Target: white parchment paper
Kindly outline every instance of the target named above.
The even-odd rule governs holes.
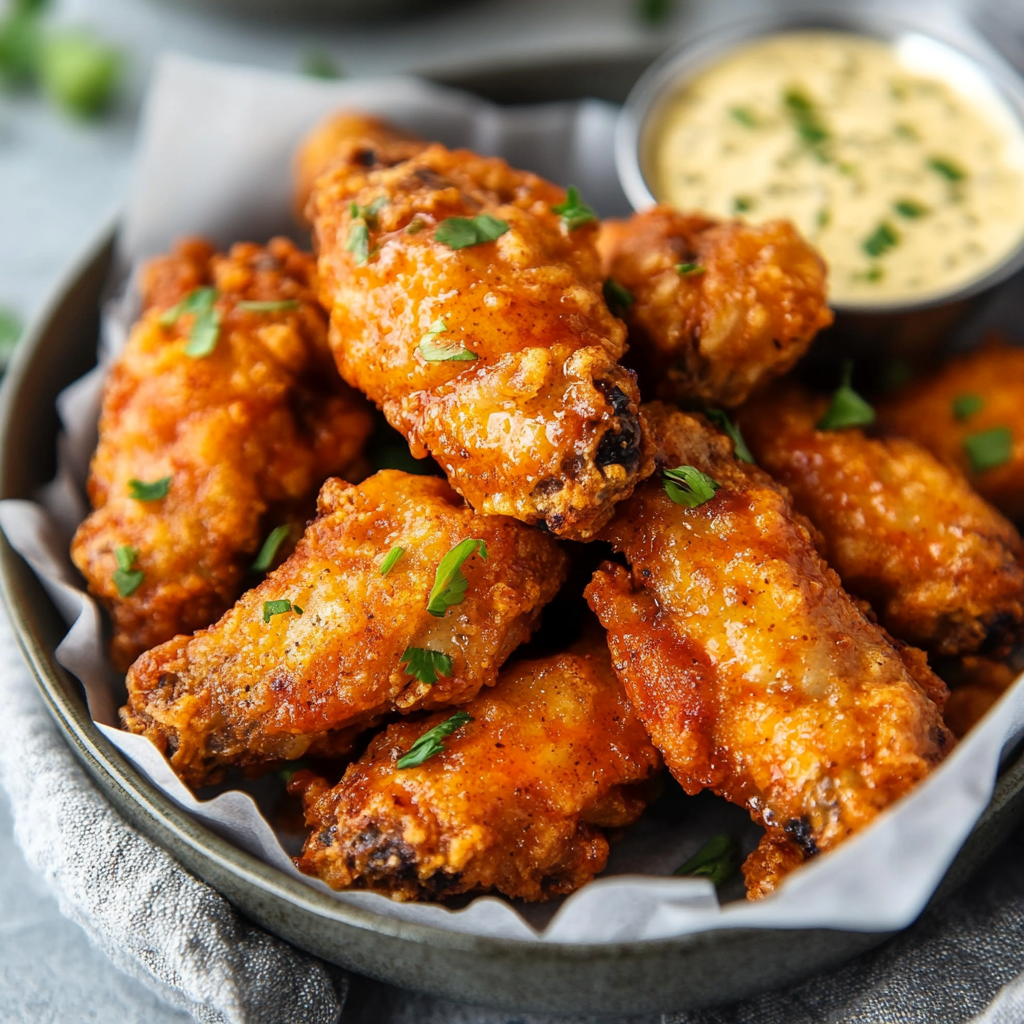
[[[252,796],[235,790],[201,802],[182,784],[150,741],[116,729],[116,708],[124,685],[106,660],[100,610],[81,588],[67,555],[71,533],[86,513],[83,488],[95,437],[101,390],[110,361],[121,348],[137,303],[127,271],[141,260],[166,250],[183,234],[202,233],[224,246],[241,239],[263,240],[276,233],[295,234],[291,211],[290,163],[295,146],[312,125],[336,107],[374,111],[425,137],[497,154],[559,182],[576,184],[605,217],[629,212],[615,175],[611,150],[616,108],[596,101],[502,110],[466,95],[408,79],[325,82],[169,56],[160,66],[145,110],[135,182],[122,225],[119,258],[127,287],[105,312],[99,366],[63,392],[57,404],[65,431],[60,441],[58,477],[35,501],[0,502],[0,523],[10,542],[36,571],[71,628],[57,650],[58,660],[84,683],[93,719],[111,742],[171,799],[212,829],[274,867],[337,899],[395,917],[464,932],[534,941],[595,943],[656,938],[724,927],[829,927],[889,931],[909,924],[922,908],[991,796],[1001,751],[1024,731],[1024,688],[1019,681],[931,778],[857,837],[791,875],[775,896],[760,903],[733,902],[720,906],[709,881],[668,876],[714,830],[721,813],[741,813],[719,801],[687,801],[677,823],[639,823],[611,861],[620,873],[598,879],[562,902],[553,916],[526,912],[497,897],[480,897],[458,912],[431,904],[400,904],[370,893],[338,893],[298,873]],[[988,326],[1020,313],[1003,291],[984,320]]]

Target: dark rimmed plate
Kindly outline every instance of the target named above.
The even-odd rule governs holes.
[[[19,641],[56,722],[96,783],[129,821],[229,899],[252,920],[314,954],[364,973],[396,984],[457,999],[520,1011],[623,1014],[673,1010],[733,1000],[796,980],[840,962],[884,940],[888,935],[823,929],[789,930],[781,942],[778,930],[731,929],[664,940],[597,945],[543,944],[475,937],[399,921],[338,902],[274,870],[196,823],[140,775],[99,732],[90,719],[80,685],[57,663],[54,652],[67,627],[28,566],[0,538],[0,587]],[[53,475],[58,427],[55,403],[58,392],[94,365],[101,299],[112,258],[112,233],[108,233],[69,275],[20,347],[0,393],[0,498],[28,498]],[[504,102],[568,98],[592,90],[609,99],[620,98],[652,54],[633,52],[617,61],[607,53],[565,60],[446,75],[446,81]],[[978,867],[1024,812],[1024,756],[1008,763],[989,806],[968,839],[934,899],[940,899]]]

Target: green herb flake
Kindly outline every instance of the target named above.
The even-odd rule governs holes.
[[[624,316],[635,300],[631,292],[612,278],[604,280],[603,289],[603,295],[607,305],[612,313],[620,318]]]
[[[472,218],[454,217],[442,221],[435,231],[434,239],[454,250],[458,250],[476,245],[494,241],[510,230],[510,225],[506,222],[487,214],[482,214]]]
[[[696,508],[710,501],[721,487],[715,480],[695,467],[687,465],[663,471],[663,484],[666,492],[673,502],[691,508]]]
[[[734,106],[729,108],[729,113],[734,121],[746,128],[757,128],[760,124],[760,120],[750,107]]]
[[[462,571],[462,567],[469,557],[475,553],[486,560],[488,556],[485,541],[474,538],[467,538],[452,547],[442,559],[436,571],[434,584],[428,598],[427,611],[437,617],[443,617],[448,607],[460,604],[463,600],[469,583]]]
[[[410,748],[397,762],[397,769],[404,769],[416,767],[422,764],[429,758],[441,752],[445,749],[444,745],[441,741],[463,726],[473,721],[472,717],[464,712],[457,712],[448,719],[419,737]]]
[[[303,57],[301,65],[302,73],[310,77],[326,80],[333,80],[343,77],[344,73],[331,55],[321,50],[314,50],[309,52]]]
[[[1005,425],[996,427],[965,437],[963,441],[963,446],[973,472],[979,473],[1002,466],[1011,459],[1013,448],[1013,434],[1011,428]]]
[[[896,391],[911,380],[914,375],[913,368],[905,361],[897,359],[886,364],[882,369],[880,379],[880,384],[883,391],[891,393]]]
[[[254,313],[272,313],[298,310],[302,304],[295,299],[261,301],[255,300],[244,300],[237,303],[236,308],[242,311]]]
[[[406,233],[410,235],[417,235],[426,225],[422,218],[416,217],[406,227]]]
[[[265,625],[270,622],[272,617],[292,611],[293,607],[291,601],[287,599],[281,599],[279,600],[265,601],[263,604],[263,621]],[[301,610],[295,609],[299,615]]]
[[[293,777],[299,772],[308,768],[308,764],[305,759],[298,759],[291,762],[284,768],[278,772],[278,776],[287,784],[291,782]]]
[[[967,176],[966,171],[961,168],[957,163],[945,157],[933,156],[927,160],[927,167],[938,174],[950,183],[958,183],[964,180]]]
[[[712,837],[690,858],[673,873],[678,876],[704,877],[717,886],[734,876],[740,865],[739,847],[734,838],[727,834],[720,834]]]
[[[741,461],[751,464],[755,464],[755,460],[747,445],[739,428],[723,410],[711,409],[706,412],[706,417],[715,424],[728,435],[733,442],[735,457]]]
[[[456,342],[446,344],[429,341],[421,341],[418,349],[423,359],[429,362],[460,361],[474,361],[478,359],[477,355],[460,344]]]
[[[827,208],[822,208],[817,212],[815,220],[817,228],[822,229],[826,228],[829,224],[831,220],[831,211]]]
[[[851,386],[853,365],[849,360],[844,364],[840,386],[834,394],[830,406],[816,426],[820,430],[834,430],[871,425],[876,418],[875,410]]]
[[[357,265],[363,265],[368,262],[370,254],[370,239],[369,228],[365,220],[358,219],[351,224],[345,246],[345,250],[353,253]]]
[[[20,317],[13,311],[0,307],[0,371],[5,369],[22,334],[23,327]]]
[[[583,201],[576,186],[568,185],[566,202],[551,207],[552,212],[560,215],[560,222],[565,229],[570,232],[586,224],[597,220],[597,216],[594,210]]]
[[[216,289],[209,287],[201,287],[193,290],[175,305],[164,312],[159,319],[160,326],[171,327],[175,325],[182,315],[188,314],[197,315],[212,309],[218,296]]]
[[[876,228],[862,243],[862,249],[868,255],[874,258],[880,257],[898,244],[900,239],[898,234],[888,222],[883,221]]]
[[[435,685],[438,676],[451,677],[453,664],[451,657],[438,651],[422,648],[408,647],[401,656],[400,663],[405,664],[407,673],[425,685]]]
[[[913,199],[906,198],[895,201],[893,205],[894,210],[900,215],[908,219],[920,219],[930,212],[929,208],[923,204]]]
[[[692,276],[701,276],[707,272],[707,268],[700,264],[692,262],[675,264],[675,269],[680,275],[685,277]]]
[[[816,105],[804,91],[798,88],[792,87],[785,90],[783,94],[783,105],[790,116],[801,141],[810,148],[818,150],[830,139],[830,133]]]
[[[955,397],[952,401],[951,406],[953,416],[959,421],[966,420],[981,410],[985,404],[982,396],[972,393],[965,393]]]
[[[732,205],[734,213],[743,213],[748,212],[754,208],[756,202],[753,197],[743,195],[734,197]]]
[[[138,501],[155,501],[160,500],[167,496],[172,479],[171,475],[149,483],[133,478],[128,481],[129,497]]]
[[[143,582],[145,575],[143,571],[132,568],[139,556],[138,550],[130,545],[124,545],[117,547],[114,551],[117,567],[112,574],[112,580],[118,592],[119,596],[123,598],[131,596]]]
[[[221,324],[221,315],[214,305],[218,297],[217,291],[210,287],[202,287],[193,290],[180,302],[162,314],[159,321],[162,326],[169,327],[175,325],[182,315],[191,314],[194,318],[184,351],[189,358],[204,358],[213,352],[219,339]]]
[[[396,564],[405,552],[405,548],[397,545],[392,547],[382,562],[378,570],[381,577],[386,576]]]
[[[904,123],[897,123],[893,128],[893,134],[897,137],[910,141],[918,141],[919,135],[913,127]]]
[[[32,84],[38,73],[39,56],[42,40],[42,29],[39,14],[41,4],[15,3],[7,15],[0,22],[0,82],[15,86],[26,86]]]
[[[97,117],[110,106],[120,81],[123,65],[121,54],[88,32],[77,28],[44,35],[39,50],[38,77],[44,93],[59,107],[73,116],[85,119]]]
[[[674,10],[676,0],[635,0],[637,15],[641,21],[648,25],[654,26],[665,22]]]
[[[282,545],[290,535],[292,528],[289,524],[283,524],[274,528],[265,540],[251,566],[252,572],[265,573],[269,572],[275,561]]]

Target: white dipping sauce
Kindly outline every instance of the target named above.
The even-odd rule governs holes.
[[[821,250],[830,267],[830,298],[847,305],[924,301],[962,288],[1004,260],[1024,239],[1024,132],[1016,115],[972,63],[944,46],[920,36],[908,36],[894,44],[849,33],[813,31],[773,35],[736,49],[690,79],[661,106],[648,149],[653,193],[681,210],[760,221],[787,217]]]

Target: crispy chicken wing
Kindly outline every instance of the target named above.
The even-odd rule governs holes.
[[[123,669],[140,653],[176,635],[211,624],[233,603],[255,553],[272,525],[293,520],[300,526],[313,508],[316,491],[327,474],[357,472],[362,445],[373,425],[369,407],[337,377],[327,344],[327,319],[317,302],[315,261],[282,238],[264,247],[243,242],[221,256],[203,241],[191,240],[147,267],[143,286],[145,310],[107,381],[88,490],[94,511],[79,528],[72,546],[72,558],[113,617],[112,658]],[[175,305],[198,295],[200,308],[174,316]]]
[[[1007,663],[975,656],[969,656],[940,668],[944,679],[952,686],[944,714],[946,723],[957,737],[963,737],[989,710],[1016,681],[1021,673]]]
[[[385,712],[441,707],[469,701],[482,686],[494,685],[500,665],[532,632],[544,604],[557,592],[566,572],[566,559],[553,539],[508,518],[477,516],[441,479],[383,470],[356,486],[329,479],[320,493],[318,518],[310,524],[291,557],[237,602],[216,625],[191,637],[180,636],[143,655],[128,672],[129,703],[121,712],[126,729],[149,736],[168,755],[175,770],[192,786],[216,779],[222,766],[334,753],[348,744],[352,730],[368,725]],[[471,543],[442,597],[432,593],[445,556],[464,540]]]
[[[657,772],[661,761],[611,669],[603,641],[585,653],[572,653],[518,664],[504,671],[496,687],[459,708],[472,718],[443,742],[445,748],[414,768],[397,766],[419,737],[451,717],[450,710],[388,726],[334,788],[306,772],[297,774],[290,788],[304,791],[307,823],[313,830],[296,864],[336,888],[368,888],[399,899],[434,898],[494,888],[511,897],[537,901],[576,890],[606,866],[609,844],[601,828],[621,828],[639,817],[651,793],[642,784]]]
[[[786,491],[760,470],[733,458],[729,441],[701,419],[656,403],[645,407],[660,467],[690,466],[713,479],[720,488],[694,508],[674,503],[660,478],[648,480],[621,507],[602,535],[627,557],[631,570],[607,563],[595,574],[586,595],[608,632],[614,666],[633,704],[674,776],[689,794],[708,788],[745,808],[768,830],[764,841],[745,866],[749,894],[756,897],[771,891],[782,873],[807,857],[834,847],[925,777],[954,745],[937,703],[946,693],[921,652],[895,644],[864,615],[823,561]]]
[[[341,376],[375,400],[418,458],[430,453],[474,509],[545,525],[557,535],[585,539],[607,520],[616,501],[626,496],[649,469],[648,449],[638,417],[639,394],[633,374],[617,364],[625,346],[625,329],[605,306],[593,221],[579,225],[551,209],[566,201],[566,193],[534,175],[512,169],[503,161],[433,145],[397,166],[372,169],[341,162],[319,178],[308,206],[318,247],[322,299],[331,312],[331,341]]]
[[[786,220],[756,226],[737,221],[721,222],[659,206],[624,221],[603,223],[598,243],[607,276],[627,290],[621,309],[629,328],[631,358],[640,368],[643,389],[668,400],[730,406],[739,405],[760,384],[789,370],[806,351],[817,332],[833,322],[826,304],[826,268],[820,257]]]
[[[935,376],[911,385],[879,409],[882,422],[897,433],[917,441],[947,463],[960,469],[979,493],[1011,519],[1024,522],[1024,347],[990,346],[953,359]]]
[[[950,656],[980,651],[1006,652],[1020,635],[1024,616],[1024,546],[1015,528],[972,490],[959,472],[946,467],[918,443],[902,438],[872,438],[859,429],[816,430],[830,403],[790,385],[745,407],[737,418],[758,464],[790,489],[797,509],[806,515],[823,535],[825,559],[839,574],[847,590],[870,602],[888,632],[933,653]]]

